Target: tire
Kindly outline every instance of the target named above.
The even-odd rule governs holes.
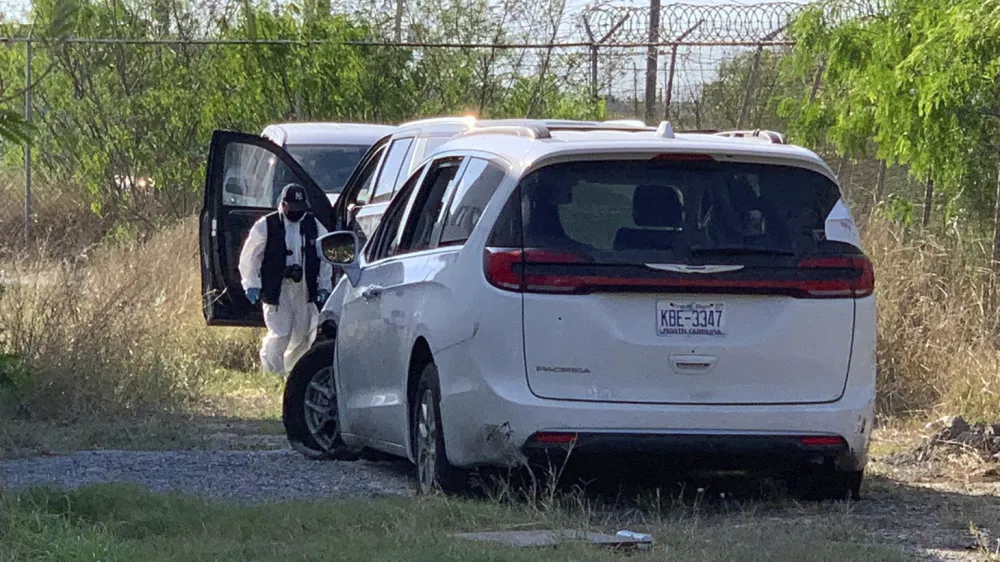
[[[418,494],[427,495],[439,490],[447,494],[458,494],[466,491],[466,473],[449,464],[446,453],[440,410],[440,384],[436,367],[433,363],[429,363],[422,369],[411,413],[411,440],[413,444]]]
[[[282,418],[288,441],[293,449],[312,459],[355,460],[358,453],[347,449],[341,437],[334,382],[334,341],[326,341],[313,346],[295,365],[286,382],[283,398]],[[315,408],[307,409],[307,404],[313,404]]]
[[[831,500],[835,501],[848,500],[857,501],[861,499],[860,493],[864,475],[864,471],[839,471],[829,465],[805,467],[792,477],[790,483],[796,495],[804,501],[820,501]]]

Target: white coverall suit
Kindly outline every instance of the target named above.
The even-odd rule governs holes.
[[[267,333],[262,342],[260,357],[263,370],[274,373],[286,374],[313,344],[318,326],[318,310],[315,303],[309,302],[308,288],[304,278],[299,284],[285,278],[282,283],[278,306],[263,303],[263,312]],[[267,237],[266,218],[262,218],[254,224],[242,249],[239,266],[244,291],[251,288],[262,288],[261,271]],[[300,222],[291,222],[282,215],[285,232],[285,247],[292,252],[286,258],[286,267],[295,264],[304,267],[303,250]],[[325,291],[328,295],[332,289],[332,266],[321,258],[317,291]],[[318,238],[328,233],[325,227],[317,221]],[[308,215],[301,220],[316,220]]]

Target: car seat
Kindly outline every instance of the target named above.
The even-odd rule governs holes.
[[[614,251],[641,250],[668,250],[672,248],[683,227],[684,219],[684,207],[678,192],[674,187],[663,185],[638,185],[633,195],[633,221],[636,227],[623,227],[616,232],[613,244]]]

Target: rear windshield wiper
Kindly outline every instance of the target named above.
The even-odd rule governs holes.
[[[794,256],[795,252],[791,250],[776,248],[770,248],[747,246],[725,245],[719,246],[695,246],[690,248],[690,255],[697,255],[716,254],[729,255],[752,254],[775,255]]]

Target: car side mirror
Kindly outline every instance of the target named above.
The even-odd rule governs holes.
[[[322,236],[317,242],[319,252],[322,258],[332,265],[341,268],[353,286],[356,286],[360,278],[360,266],[358,260],[361,247],[358,237],[353,231],[338,231]]]

